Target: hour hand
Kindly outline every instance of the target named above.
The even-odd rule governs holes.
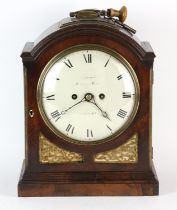
[[[94,97],[95,96],[90,93],[87,93],[85,96],[85,100],[95,105],[101,112],[103,117],[104,117],[110,120],[111,122],[111,120],[108,115],[107,112],[103,111],[97,104],[95,101]]]
[[[110,120],[111,122],[111,120],[106,112],[102,111],[102,113],[103,117],[104,117]]]

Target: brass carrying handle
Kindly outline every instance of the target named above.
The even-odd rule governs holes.
[[[74,12],[70,12],[70,17],[83,18],[93,18],[101,16],[110,18],[117,17],[122,24],[126,19],[127,15],[127,8],[126,6],[122,6],[120,10],[116,10],[111,8],[112,9],[103,10],[87,9],[82,10]]]
[[[126,6],[122,6],[120,10],[116,10],[111,8],[112,9],[107,9],[107,16],[110,17],[118,17],[121,23],[122,21],[122,23],[126,20],[127,16],[127,7]]]
[[[124,23],[127,17],[127,8],[126,6],[122,6],[120,10],[116,10],[111,8],[106,10],[105,10],[87,9],[74,12],[70,12],[70,17],[81,18],[87,19],[88,18],[96,18],[100,17],[108,19],[110,19],[121,27],[129,31],[130,32],[135,34],[136,32],[137,31],[125,24]]]

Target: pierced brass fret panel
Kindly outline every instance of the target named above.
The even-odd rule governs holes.
[[[83,160],[83,158],[81,154],[69,151],[57,146],[51,142],[41,133],[40,132],[39,139],[39,158],[40,163],[44,164],[61,163],[79,162],[82,162]]]
[[[137,134],[135,134],[124,144],[118,147],[111,150],[96,154],[94,157],[94,161],[100,163],[136,163],[138,160],[138,138]]]

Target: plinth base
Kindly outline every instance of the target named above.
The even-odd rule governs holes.
[[[22,172],[18,186],[18,196],[22,197],[39,196],[149,196],[158,195],[159,191],[159,184],[154,169],[149,172],[60,172],[56,173],[52,172],[48,173],[26,173],[22,168]]]

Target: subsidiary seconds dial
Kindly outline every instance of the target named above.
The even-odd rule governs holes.
[[[86,46],[78,46],[64,51],[53,58],[46,66],[41,74],[38,86],[38,102],[41,114],[45,122],[54,133],[67,140],[77,143],[94,143],[111,139],[125,130],[129,126],[135,115],[138,107],[139,99],[139,85],[134,71],[128,62],[121,56],[108,49],[93,45]]]

